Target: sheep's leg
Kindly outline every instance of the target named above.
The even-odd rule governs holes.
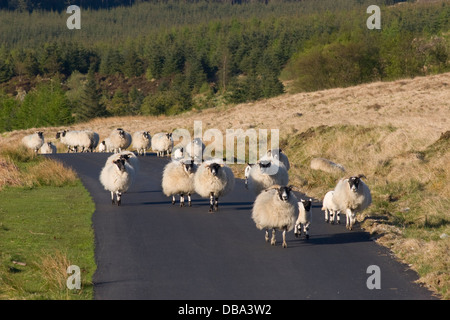
[[[335,214],[337,217],[337,224],[340,224],[340,210],[339,210],[338,211],[337,210]]]
[[[182,194],[184,193],[180,194],[180,207],[184,207],[184,194]]]
[[[324,210],[325,214],[325,222],[329,222],[329,214],[328,209],[326,209]]]
[[[121,192],[118,192],[116,193],[117,197],[117,205],[120,206],[121,204],[121,194],[122,196]]]
[[[245,188],[248,189],[248,180],[246,177],[245,182]]]
[[[276,245],[275,230],[276,229],[272,229],[272,232],[271,245]]]
[[[299,224],[295,224],[294,229],[294,234],[296,238],[300,237],[301,233],[301,228]]]
[[[188,193],[188,204],[190,208],[191,206],[191,193]]]
[[[114,205],[115,204],[114,197],[114,192],[111,191],[111,196],[112,204]]]
[[[209,212],[213,212],[214,202],[214,195],[212,191],[210,194],[210,205]]]
[[[287,227],[283,227],[283,248],[287,248],[286,235]]]
[[[269,232],[267,228],[265,231],[265,241],[268,242],[269,242]]]
[[[214,206],[214,210],[217,211],[218,211],[218,202],[219,198],[217,196],[215,199]]]
[[[172,195],[172,204],[173,206],[176,202],[176,200],[175,195]]]
[[[306,239],[309,239],[309,227],[310,223],[308,221],[304,226],[304,231]]]
[[[354,222],[354,214],[353,214],[351,209],[347,209],[346,212],[346,226],[348,230],[352,230],[352,229]]]

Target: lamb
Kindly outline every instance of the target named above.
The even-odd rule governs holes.
[[[325,222],[329,222],[333,225],[336,221],[336,217],[337,219],[337,223],[340,224],[340,211],[339,209],[333,201],[334,190],[331,190],[326,193],[323,200],[322,209],[325,213]]]
[[[57,153],[57,149],[55,145],[51,142],[46,142],[41,146],[40,151],[41,154],[52,154]]]
[[[161,133],[157,133],[153,136],[152,143],[152,147],[153,151],[156,151],[158,157],[168,155],[172,152],[173,144],[172,133],[168,133],[160,132]]]
[[[273,159],[277,160],[283,164],[286,168],[286,170],[289,170],[290,168],[290,163],[288,158],[286,154],[284,153],[283,153],[282,149],[269,149],[265,155],[260,159],[263,160],[268,160]]]
[[[148,148],[149,149],[151,145],[151,136],[149,132],[147,131],[138,131],[133,134],[132,140],[133,142],[133,146],[136,150],[136,152],[140,155],[145,155]]]
[[[311,161],[310,165],[311,169],[315,170],[319,170],[330,173],[334,174],[339,173],[343,173],[345,172],[345,168],[340,164],[335,163],[327,159],[323,158],[313,158]]]
[[[114,153],[119,153],[123,150],[127,149],[130,145],[132,141],[132,138],[130,134],[121,128],[117,128],[111,132],[109,136],[110,142],[111,151],[116,152]]]
[[[272,159],[270,160],[259,160],[250,170],[248,178],[248,188],[253,191],[255,195],[259,194],[264,190],[268,188],[273,185],[287,185],[289,181],[289,176],[285,166],[281,164],[278,160]]]
[[[235,182],[235,178],[231,169],[223,163],[223,159],[211,159],[202,163],[198,168],[194,176],[194,184],[195,192],[202,197],[206,198],[210,197],[210,205],[209,212],[218,211],[218,198],[226,195],[233,190]]]
[[[297,191],[296,187],[292,186],[287,186],[273,185],[258,195],[253,205],[252,212],[252,218],[259,230],[265,229],[265,238],[266,242],[269,242],[269,229],[272,229],[271,245],[276,245],[275,230],[283,230],[283,248],[287,248],[286,237],[286,232],[291,231],[294,227],[296,219],[299,213],[298,200],[293,191]]]
[[[338,209],[346,213],[346,229],[352,230],[354,224],[356,219],[356,214],[366,209],[371,204],[372,200],[369,187],[360,179],[365,176],[360,174],[360,175],[342,179],[338,182],[334,190],[334,194],[332,198]]]
[[[98,152],[105,152],[107,151],[106,142],[104,139],[98,146]]]
[[[205,148],[205,145],[200,138],[195,138],[185,146],[185,151],[188,156],[196,161],[200,161],[201,162],[203,158],[203,152]]]
[[[306,200],[300,199],[302,200],[298,203],[299,213],[294,229],[294,233],[297,238],[301,236],[302,230],[304,232],[306,239],[309,239],[309,228],[311,224],[312,220],[312,209],[311,211],[312,203],[312,199]]]
[[[248,189],[248,180],[250,171],[253,165],[254,164],[247,163],[247,165],[244,171],[244,175],[245,179],[244,184],[245,182],[245,188]]]
[[[194,178],[196,166],[189,160],[173,160],[166,165],[163,172],[162,181],[162,188],[163,192],[167,197],[172,196],[172,205],[176,203],[175,195],[180,194],[180,207],[184,207],[184,195],[188,195],[188,202],[189,208],[191,205],[191,194],[195,192],[194,183]]]
[[[126,161],[125,157],[120,157],[112,161],[112,163],[106,163],[101,172],[99,178],[101,183],[107,191],[111,191],[111,198],[113,206],[115,203],[114,195],[116,195],[116,201],[118,206],[122,205],[121,204],[121,199],[122,193],[126,192],[130,187],[134,180],[135,171]]]
[[[44,136],[42,131],[37,131],[33,134],[31,134],[26,136],[22,138],[22,142],[27,148],[32,149],[36,154],[44,143]]]

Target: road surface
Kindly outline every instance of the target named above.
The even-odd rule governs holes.
[[[93,278],[95,299],[225,300],[367,299],[434,299],[430,292],[416,283],[417,275],[392,257],[388,250],[371,241],[369,234],[356,227],[353,231],[346,230],[345,224],[337,225],[326,224],[319,203],[313,204],[313,220],[310,231],[310,239],[295,238],[292,231],[287,236],[287,248],[281,247],[281,233],[277,233],[277,246],[272,246],[264,241],[264,231],[258,230],[251,218],[251,210],[254,196],[244,188],[243,180],[237,179],[233,193],[220,199],[218,212],[209,213],[209,200],[193,196],[192,207],[173,206],[170,199],[161,193],[161,179],[163,167],[170,160],[156,157],[153,153],[140,158],[140,172],[130,190],[123,195],[121,207],[111,205],[110,194],[101,187],[98,177],[109,153],[85,153],[81,154],[58,154],[49,156],[75,169],[97,206],[92,218],[95,237],[95,252],[97,268]],[[375,285],[379,285],[381,289],[371,288]]]

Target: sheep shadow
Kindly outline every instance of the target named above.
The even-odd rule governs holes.
[[[291,239],[286,242],[293,244],[293,246],[298,245],[310,245],[314,246],[319,245],[335,245],[352,243],[367,242],[371,242],[370,236],[367,232],[361,231],[350,231],[348,232],[332,234],[322,234],[316,235],[312,234],[308,240],[303,235],[299,238]]]

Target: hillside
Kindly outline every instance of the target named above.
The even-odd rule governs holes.
[[[450,218],[448,213],[450,209],[450,142],[449,137],[450,123],[450,72],[439,75],[387,82],[378,82],[346,88],[340,88],[307,93],[287,94],[260,101],[201,110],[194,110],[173,116],[147,116],[100,118],[87,122],[65,127],[43,128],[46,139],[53,141],[57,131],[63,129],[91,129],[97,131],[103,140],[114,128],[121,127],[128,131],[149,130],[152,135],[160,131],[171,131],[177,128],[187,128],[192,134],[194,121],[202,121],[203,132],[212,128],[218,129],[225,135],[226,129],[279,129],[282,147],[291,160],[290,180],[310,196],[320,200],[328,189],[332,189],[340,176],[312,170],[308,166],[313,157],[324,157],[341,164],[347,169],[347,174],[365,173],[373,194],[373,204],[359,219],[362,226],[372,233],[374,238],[381,244],[389,247],[399,259],[410,265],[421,277],[420,281],[441,295],[444,299],[449,299],[450,267]],[[0,147],[17,143],[22,136],[36,129],[2,133]],[[242,178],[243,165],[234,165],[235,173]]]

